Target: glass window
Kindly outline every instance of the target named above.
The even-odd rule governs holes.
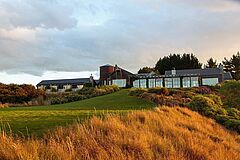
[[[183,82],[183,88],[187,88],[191,87],[191,78],[189,77],[184,77],[183,80],[182,84]]]
[[[139,80],[135,80],[134,82],[133,80],[133,87],[136,88],[140,88],[139,84]]]
[[[149,88],[153,88],[156,87],[156,82],[155,84],[156,80],[154,79],[149,79]]]
[[[198,87],[199,85],[198,77],[191,77],[191,87]]]
[[[140,79],[140,88],[147,88],[147,80],[145,79]]]
[[[173,84],[173,88],[180,88],[181,87],[180,82],[180,78],[172,78]]]
[[[165,78],[165,87],[168,88],[173,88],[173,83],[172,78]]]
[[[112,84],[115,85],[117,85],[119,87],[126,87],[126,79],[114,79],[116,80],[112,80]]]
[[[219,82],[218,78],[203,78],[202,80],[202,84],[205,85],[209,85],[209,86],[218,84]]]
[[[163,87],[163,79],[161,77],[160,79],[156,79],[156,87]]]

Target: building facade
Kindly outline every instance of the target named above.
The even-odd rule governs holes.
[[[134,74],[116,65],[115,66],[109,65],[100,66],[100,76],[99,80],[94,80],[92,75],[90,78],[67,79],[57,80],[43,80],[36,86],[47,91],[55,90],[59,92],[65,92],[66,90],[70,90],[75,91],[83,88],[83,86],[87,84],[91,86],[102,85],[116,85],[122,88],[132,88],[130,87],[139,88],[152,88],[156,87],[177,88],[186,88],[202,86],[208,86],[215,85],[222,82],[226,80],[231,80],[232,78],[231,73],[223,71],[223,67],[215,68],[193,69],[177,70],[173,70],[165,71],[165,75],[159,75],[153,72],[145,74]]]
[[[231,80],[232,78],[231,74],[228,72],[224,72],[222,68],[206,68],[202,69],[193,69],[177,70],[165,71],[165,75],[157,75],[152,73],[148,74],[137,74],[134,78],[133,83],[133,87],[138,88],[150,88],[156,87],[177,88],[186,88],[202,86],[210,86],[215,85],[222,82],[226,80]]]
[[[82,89],[84,85],[96,86],[96,83],[92,76],[89,77],[91,78],[85,78],[69,79],[51,80],[44,80],[37,84],[37,88],[40,89],[46,90],[48,92],[55,91],[60,92],[64,92],[69,90],[70,91],[76,91]]]
[[[126,87],[132,87],[132,77],[136,76],[132,73],[124,69],[119,67],[116,64],[115,66],[109,65],[103,65],[105,66],[100,66],[100,85],[116,85],[123,88]]]

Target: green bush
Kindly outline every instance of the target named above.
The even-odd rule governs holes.
[[[234,108],[229,108],[227,109],[228,115],[228,116],[232,117],[234,119],[239,119],[240,121],[240,111],[238,109]]]
[[[161,95],[167,95],[165,96],[169,95],[169,90],[167,88],[161,87],[154,87],[156,88],[152,88],[148,89],[149,94],[150,93],[153,93]]]
[[[240,109],[240,81],[235,81],[231,80],[233,81],[225,81],[222,85],[220,89],[220,93],[223,94],[224,98],[223,99],[224,104],[228,106],[229,107]]]
[[[206,97],[202,95],[198,95],[194,97],[193,98],[191,102],[190,102],[188,106],[190,106],[188,107],[194,111],[200,112],[202,114],[206,116],[208,116],[212,117],[216,114],[218,109],[221,106],[219,106],[210,98]]]
[[[232,119],[230,119],[226,121],[222,124],[224,125],[228,128],[236,131],[239,133],[240,133],[240,120]]]
[[[213,94],[209,94],[207,95],[203,95],[213,100],[215,104],[217,104],[219,106],[223,106],[223,103],[220,97],[220,96]]]
[[[70,89],[66,89],[65,92],[72,92],[72,88],[68,88]]]
[[[119,87],[112,85],[114,86],[108,86],[90,87],[84,87],[76,92],[72,93],[68,92],[59,94],[60,93],[52,94],[48,95],[48,100],[49,100],[51,104],[60,104],[67,103],[71,102],[78,101],[90,98],[107,94],[112,93],[119,90]]]
[[[108,93],[105,89],[101,89],[97,88],[93,91],[93,95],[95,96],[99,96],[104,95]]]
[[[53,87],[51,88],[51,92],[57,92],[57,89]]]

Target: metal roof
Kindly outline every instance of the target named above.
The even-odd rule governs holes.
[[[41,81],[38,85],[37,83],[37,86],[42,85],[56,85],[71,84],[78,84],[91,83],[90,78],[79,78],[75,79],[67,79],[51,80],[45,80]]]
[[[225,74],[224,72],[224,80],[232,80],[233,78],[230,72],[226,72]]]
[[[219,68],[205,68],[203,69],[188,69],[180,70],[176,70],[176,75],[193,75],[191,74],[204,76],[215,75],[222,74],[222,70]],[[170,70],[166,71],[165,70],[165,75],[172,75],[172,71]]]

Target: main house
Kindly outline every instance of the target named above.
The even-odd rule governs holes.
[[[71,90],[75,91],[83,88],[84,85],[89,85],[93,86],[100,85],[116,85],[123,88],[132,88],[130,87],[139,88],[151,88],[155,87],[178,88],[185,88],[203,86],[211,85],[215,85],[222,82],[226,80],[231,80],[232,78],[230,73],[224,71],[222,65],[218,68],[191,69],[178,70],[174,70],[176,69],[165,71],[165,75],[159,75],[153,72],[144,74],[134,74],[116,65],[115,66],[109,65],[100,66],[100,79],[95,81],[92,75],[90,78],[66,79],[58,80],[44,80],[39,83],[36,87],[49,91],[53,89],[58,91],[63,92],[67,90]]]

